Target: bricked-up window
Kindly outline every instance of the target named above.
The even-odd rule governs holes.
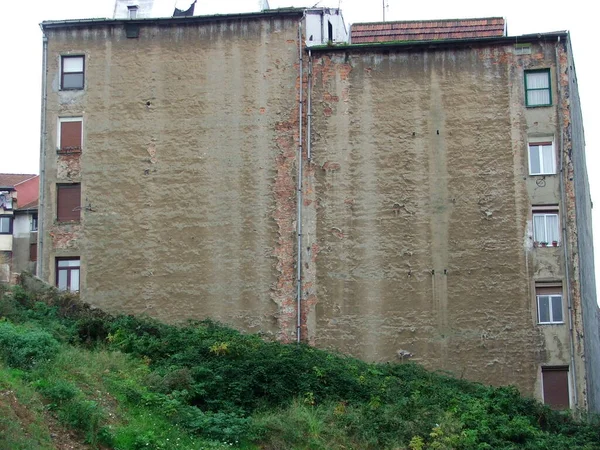
[[[525,73],[526,106],[530,107],[535,106],[551,106],[552,103],[551,98],[551,84],[550,69],[543,69],[539,70],[525,71]]]
[[[11,216],[0,216],[0,234],[12,234],[13,217]]]
[[[541,285],[536,285],[536,295],[538,314],[538,324],[564,324],[562,294],[562,286],[558,285],[552,286],[539,284]]]
[[[61,56],[61,90],[80,90],[84,88],[84,55],[78,55],[76,56]]]
[[[548,405],[553,409],[561,410],[568,409],[570,404],[569,399],[569,380],[568,378],[569,370],[568,366],[561,366],[557,367],[542,367],[542,378],[544,403]]]
[[[554,147],[552,141],[548,141],[544,142],[529,142],[529,171],[530,175],[539,175],[556,174],[556,169]]]
[[[558,246],[560,241],[559,218],[558,208],[550,206],[536,206],[533,211],[533,221],[534,243],[539,246]]]
[[[78,221],[80,220],[80,214],[81,194],[80,184],[57,184],[57,221],[61,222]]]
[[[72,258],[56,258],[56,285],[59,290],[75,292],[79,291],[80,283],[80,257],[74,257]]]
[[[29,257],[30,261],[34,262],[37,261],[37,243],[34,243],[30,244],[30,253]]]
[[[82,118],[78,117],[71,117],[67,118],[59,118],[59,130],[58,134],[59,152],[66,153],[77,152],[81,151],[82,145]]]

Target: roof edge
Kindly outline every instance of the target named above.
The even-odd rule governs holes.
[[[476,38],[452,39],[444,39],[420,41],[395,41],[332,45],[321,45],[309,47],[311,51],[328,51],[367,50],[374,50],[387,48],[420,47],[453,47],[464,46],[472,44],[500,44],[523,43],[541,41],[547,41],[551,39],[562,38],[569,38],[569,31],[556,31],[558,32],[539,33],[516,36],[500,36]]]
[[[500,16],[493,16],[489,17],[482,17],[460,18],[437,19],[417,20],[408,20],[390,21],[364,22],[360,22],[352,23],[351,26],[358,25],[379,25],[383,24],[406,23],[425,23],[442,22],[461,21],[482,20],[486,20],[499,19],[505,21],[505,18]]]
[[[248,19],[255,19],[271,17],[278,17],[301,16],[307,8],[281,8],[277,9],[271,9],[258,12],[253,12],[230,14],[221,14],[197,16],[142,18],[134,19],[120,18],[122,19],[108,18],[99,18],[56,20],[44,21],[40,23],[41,30],[75,27],[99,26],[106,25],[129,24],[145,25],[146,24],[183,24],[200,23],[216,21]]]

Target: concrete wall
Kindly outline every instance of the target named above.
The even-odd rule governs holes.
[[[577,223],[574,185],[568,173],[531,178],[528,168],[528,140],[548,137],[556,143],[557,155],[568,155],[571,144],[567,87],[561,78],[563,45],[535,41],[531,54],[516,56],[512,45],[447,47],[316,49],[312,66],[312,160],[304,163],[302,218],[302,337],[314,345],[338,349],[369,361],[411,360],[467,378],[493,384],[515,384],[526,394],[541,397],[541,367],[569,365],[573,384],[572,405],[587,407],[586,379],[583,302],[590,302],[588,254],[579,249]],[[48,92],[44,195],[42,279],[53,283],[55,257],[81,256],[81,294],[84,300],[111,312],[146,313],[168,321],[210,317],[249,331],[259,331],[287,342],[295,338],[296,163],[299,140],[298,17],[261,16],[239,20],[192,21],[174,26],[161,22],[141,24],[139,39],[126,39],[122,24],[48,31]],[[558,205],[565,238],[559,247],[535,248],[533,240],[532,205]],[[537,325],[536,281],[563,284],[565,324]],[[552,72],[553,106],[525,108],[523,71],[548,67]],[[81,182],[81,222],[56,223],[56,183]],[[60,54],[85,54],[87,83],[83,91],[59,91]],[[56,155],[58,117],[83,117],[83,153]],[[308,88],[308,63],[305,57],[303,87]],[[303,141],[305,159],[309,141]]]
[[[58,256],[81,256],[81,289],[83,300],[110,311],[145,313],[170,321],[209,317],[252,331],[260,331],[287,340],[294,332],[294,273],[293,262],[295,206],[294,160],[296,151],[298,54],[297,27],[299,16],[197,23],[179,27],[141,26],[139,39],[126,39],[123,27],[48,31],[48,92],[45,190],[43,280],[54,281],[54,259]],[[82,221],[77,224],[56,224],[56,182],[82,182]],[[82,155],[56,155],[56,129],[59,116],[83,116],[84,139]],[[86,54],[85,91],[58,91],[60,54]]]
[[[543,183],[528,175],[528,139],[540,136],[559,136],[556,91],[552,108],[525,108],[523,70],[536,67],[556,68],[554,44],[534,44],[531,55],[515,56],[511,45],[475,49],[318,51],[314,59],[313,159],[306,184],[314,186],[314,226],[308,218],[306,248],[312,248],[315,301],[309,303],[309,333],[317,346],[334,347],[372,361],[410,358],[431,368],[448,370],[459,376],[494,384],[514,383],[525,393],[541,397],[541,367],[545,365],[571,365],[569,325],[538,326],[535,281],[564,281],[563,248],[533,248],[532,204],[560,204],[560,175],[546,176]],[[569,314],[565,301],[564,316]]]
[[[596,290],[592,228],[592,208],[586,163],[584,130],[574,62],[571,47],[569,42],[560,54],[561,58],[561,68],[560,73],[563,80],[567,111],[565,111],[565,132],[571,144],[565,151],[569,169],[566,174],[567,181],[574,185],[577,247],[573,249],[577,261],[578,276],[575,280],[579,288],[580,311],[583,328],[583,337],[585,349],[585,374],[589,409],[596,412],[600,412],[600,326],[598,320],[598,308]]]

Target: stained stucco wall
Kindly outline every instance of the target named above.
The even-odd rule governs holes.
[[[567,149],[568,174],[574,186],[577,246],[573,250],[578,259],[578,270],[576,282],[580,288],[580,312],[582,316],[583,330],[583,338],[585,345],[585,366],[587,393],[590,411],[600,412],[600,328],[596,290],[592,225],[592,207],[586,163],[584,130],[574,61],[571,47],[569,42],[563,48],[561,55],[561,69],[560,74],[565,85],[567,106],[565,113],[566,132],[571,144]]]
[[[294,166],[297,130],[298,16],[209,22],[178,27],[142,25],[138,39],[127,39],[122,26],[48,32],[48,83],[46,185],[44,279],[53,282],[55,256],[81,256],[81,291],[84,300],[107,310],[149,314],[169,321],[210,317],[240,328],[272,334],[286,340],[293,330]],[[56,224],[56,182],[82,182],[81,224]],[[81,155],[56,155],[57,124],[60,116],[83,116],[83,149]],[[86,65],[84,91],[59,91],[59,63],[61,54],[85,54]]]
[[[565,278],[561,248],[533,248],[531,206],[538,203],[559,204],[559,175],[548,177],[542,190],[528,174],[527,138],[541,134],[558,135],[556,106],[529,112],[524,104],[523,69],[535,66],[555,67],[554,44],[534,45],[532,54],[523,58],[514,55],[512,47],[425,50],[358,50],[315,53],[313,104],[313,159],[307,184],[314,183],[315,225],[307,237],[313,250],[314,291],[319,294],[309,313],[312,339],[318,346],[336,347],[365,359],[379,361],[409,357],[431,368],[448,370],[459,376],[495,384],[513,383],[530,395],[541,396],[540,366],[570,364],[568,325],[538,326],[534,281]]]

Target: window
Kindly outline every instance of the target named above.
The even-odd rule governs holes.
[[[564,324],[562,300],[562,286],[537,285],[536,288],[536,295],[538,314],[538,324]]]
[[[530,107],[535,106],[550,106],[551,104],[550,69],[543,69],[541,70],[525,71],[526,106]]]
[[[37,261],[37,243],[34,243],[30,244],[30,253],[29,257],[30,261],[34,262]]]
[[[11,216],[0,216],[0,234],[12,234],[12,221],[13,217]]]
[[[79,291],[80,271],[80,260],[79,256],[74,258],[56,258],[56,287],[60,290],[75,292]]]
[[[84,56],[81,55],[77,56],[61,56],[61,90],[79,90],[84,88]]]
[[[128,13],[129,19],[135,19],[137,18],[138,6],[128,6]]]
[[[76,221],[80,221],[80,199],[81,195],[80,184],[57,184],[57,221],[61,222]]]
[[[545,209],[548,207],[535,207],[533,213],[533,223],[534,243],[542,247],[549,246],[559,246],[559,225],[558,210],[552,207]]]
[[[30,230],[31,231],[33,232],[38,231],[38,215],[37,213],[35,213],[31,215]]]
[[[59,153],[69,153],[80,152],[82,147],[82,118],[78,117],[71,117],[67,118],[59,118],[58,139],[58,149]]]
[[[543,400],[545,404],[549,405],[553,409],[561,410],[564,409],[568,409],[570,405],[569,396],[569,383],[568,376],[569,370],[568,366],[560,366],[558,367],[542,367]]]
[[[548,141],[544,142],[529,142],[529,171],[530,175],[541,175],[554,174],[556,173],[554,149],[552,141]]]

